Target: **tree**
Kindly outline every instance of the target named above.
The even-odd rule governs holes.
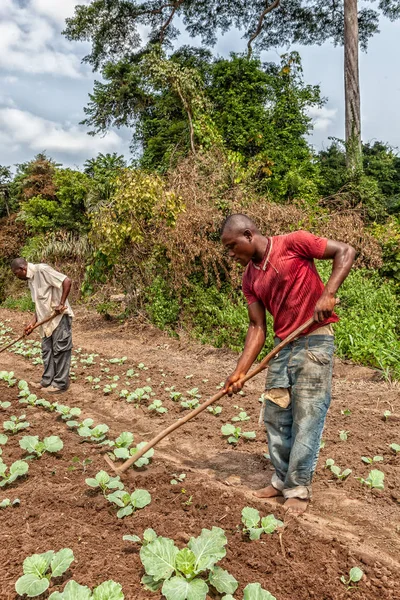
[[[0,217],[5,215],[10,216],[10,186],[12,179],[12,174],[9,166],[0,166]]]
[[[92,0],[91,4],[76,6],[74,17],[67,19],[65,34],[69,40],[92,41],[91,51],[83,60],[93,66],[94,70],[104,69],[110,75],[110,66],[122,60],[125,65],[137,60],[156,43],[168,49],[179,32],[175,24],[180,18],[190,36],[200,36],[205,46],[214,46],[218,33],[223,33],[234,27],[241,29],[247,42],[247,58],[251,56],[253,52],[295,43],[309,45],[332,40],[335,45],[346,43],[345,83],[346,87],[346,138],[349,142],[348,164],[352,170],[357,162],[360,148],[357,21],[357,0],[266,0],[234,0],[223,3],[219,0],[170,0],[146,0],[140,3],[133,0]],[[371,37],[379,31],[379,19],[382,15],[392,20],[400,18],[400,0],[372,0],[367,3],[363,2],[358,11],[358,31],[360,47],[365,50]],[[144,25],[150,28],[150,35],[145,43],[141,34]]]

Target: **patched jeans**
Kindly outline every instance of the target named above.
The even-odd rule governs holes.
[[[318,458],[321,438],[327,412],[330,404],[334,346],[334,337],[330,335],[312,335],[298,338],[283,349],[269,363],[266,385],[266,391],[283,387],[289,390],[290,402],[285,409],[267,398],[264,415],[270,457],[275,471],[271,483],[277,489],[287,498],[295,497],[306,499],[311,497],[311,484]],[[275,345],[280,342],[280,338],[275,338]]]

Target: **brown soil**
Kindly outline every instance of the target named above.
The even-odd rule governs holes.
[[[90,587],[110,578],[122,584],[126,600],[160,598],[159,594],[145,591],[139,582],[143,573],[137,545],[122,540],[123,534],[141,534],[146,527],[153,527],[158,534],[173,538],[180,548],[203,528],[222,527],[228,536],[227,557],[220,563],[239,580],[238,600],[246,583],[259,582],[280,600],[337,600],[350,596],[356,600],[381,598],[394,600],[400,597],[399,459],[389,450],[389,443],[399,442],[399,387],[378,381],[372,370],[336,362],[333,401],[323,438],[325,442],[315,477],[314,498],[307,514],[301,517],[285,517],[279,501],[262,502],[251,496],[251,490],[265,485],[272,474],[263,432],[258,426],[259,396],[263,386],[263,375],[248,383],[243,397],[225,398],[218,403],[224,408],[219,418],[206,412],[159,444],[150,467],[129,472],[123,481],[128,489],[145,488],[152,494],[152,504],[121,521],[109,501],[89,489],[84,480],[106,466],[103,458],[94,444],[85,443],[54,414],[18,403],[18,390],[0,383],[0,401],[10,400],[12,407],[1,411],[1,422],[11,415],[25,412],[31,428],[10,437],[1,457],[8,464],[24,455],[18,440],[24,435],[60,435],[65,447],[57,456],[47,454],[31,462],[27,477],[1,489],[0,498],[20,498],[21,506],[0,510],[0,599],[15,600],[14,582],[22,573],[22,559],[35,552],[71,547],[76,559],[64,577],[51,590],[61,589],[70,577]],[[67,393],[57,397],[58,402],[82,408],[84,416],[109,425],[111,439],[123,431],[133,431],[136,442],[147,440],[183,414],[179,403],[174,403],[164,388],[172,386],[181,393],[198,386],[203,400],[209,397],[234,366],[234,354],[186,341],[173,340],[150,328],[137,329],[103,321],[97,316],[80,310],[74,324],[75,350],[79,361],[89,353],[99,353],[93,365],[76,364],[76,380]],[[264,535],[260,541],[249,542],[238,529],[243,506],[252,506],[286,520],[283,534]],[[167,415],[153,415],[147,410],[148,400],[139,409],[117,396],[126,387],[124,373],[132,367],[140,376],[132,379],[130,389],[149,385],[168,409]],[[243,430],[256,430],[258,439],[229,446],[220,434],[220,427],[240,411],[235,406],[245,409],[252,420],[239,424]],[[0,370],[13,370],[19,379],[38,380],[42,369],[21,356],[7,352],[1,355]],[[379,492],[367,490],[354,476],[366,477],[371,467],[361,462],[361,456],[383,455],[384,461],[375,465],[385,473],[385,491]],[[339,580],[354,565],[362,568],[366,576],[350,593]],[[354,471],[346,481],[338,483],[324,466],[326,458],[334,458],[336,465]],[[106,397],[102,390],[108,376],[119,375],[118,391]],[[16,333],[21,329],[21,314],[0,310],[0,320],[10,319]],[[184,472],[188,476],[180,487],[169,484],[173,474]],[[71,460],[75,457],[93,459],[85,471]],[[101,388],[94,391],[86,376],[101,376]],[[123,365],[110,364],[106,359],[125,356],[129,357]],[[349,430],[347,442],[339,440],[339,430]],[[394,415],[385,422],[381,416],[387,408]],[[148,370],[136,368],[143,361]],[[340,413],[349,407],[351,416]]]

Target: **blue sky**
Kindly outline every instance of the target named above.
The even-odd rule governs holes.
[[[0,0],[0,165],[10,165],[30,159],[37,153],[44,150],[59,162],[71,166],[80,166],[88,158],[100,152],[117,152],[129,156],[130,131],[126,130],[111,131],[104,137],[87,135],[85,127],[78,125],[84,116],[83,110],[96,77],[87,66],[80,63],[87,48],[86,44],[68,42],[61,34],[66,16],[72,15],[76,0]],[[400,22],[391,23],[382,19],[381,32],[370,41],[368,53],[361,53],[360,66],[362,101],[362,131],[364,141],[381,140],[400,148],[400,71],[398,58],[400,42]],[[326,43],[322,46],[292,48],[299,50],[303,60],[304,76],[307,83],[320,85],[322,94],[328,98],[325,107],[312,113],[315,128],[311,140],[318,149],[329,145],[328,136],[344,137],[343,50]],[[238,32],[233,31],[220,38],[214,52],[227,57],[231,51],[241,52],[245,45]],[[279,54],[288,49],[262,53],[262,60],[279,60]],[[189,44],[189,40],[184,34],[181,41]]]

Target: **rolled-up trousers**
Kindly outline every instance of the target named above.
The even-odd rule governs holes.
[[[44,367],[44,371],[41,381],[42,386],[47,387],[51,385],[63,390],[68,389],[70,381],[69,380],[71,359],[72,347],[72,317],[64,315],[56,329],[53,332],[51,336],[42,339],[42,355]]]

